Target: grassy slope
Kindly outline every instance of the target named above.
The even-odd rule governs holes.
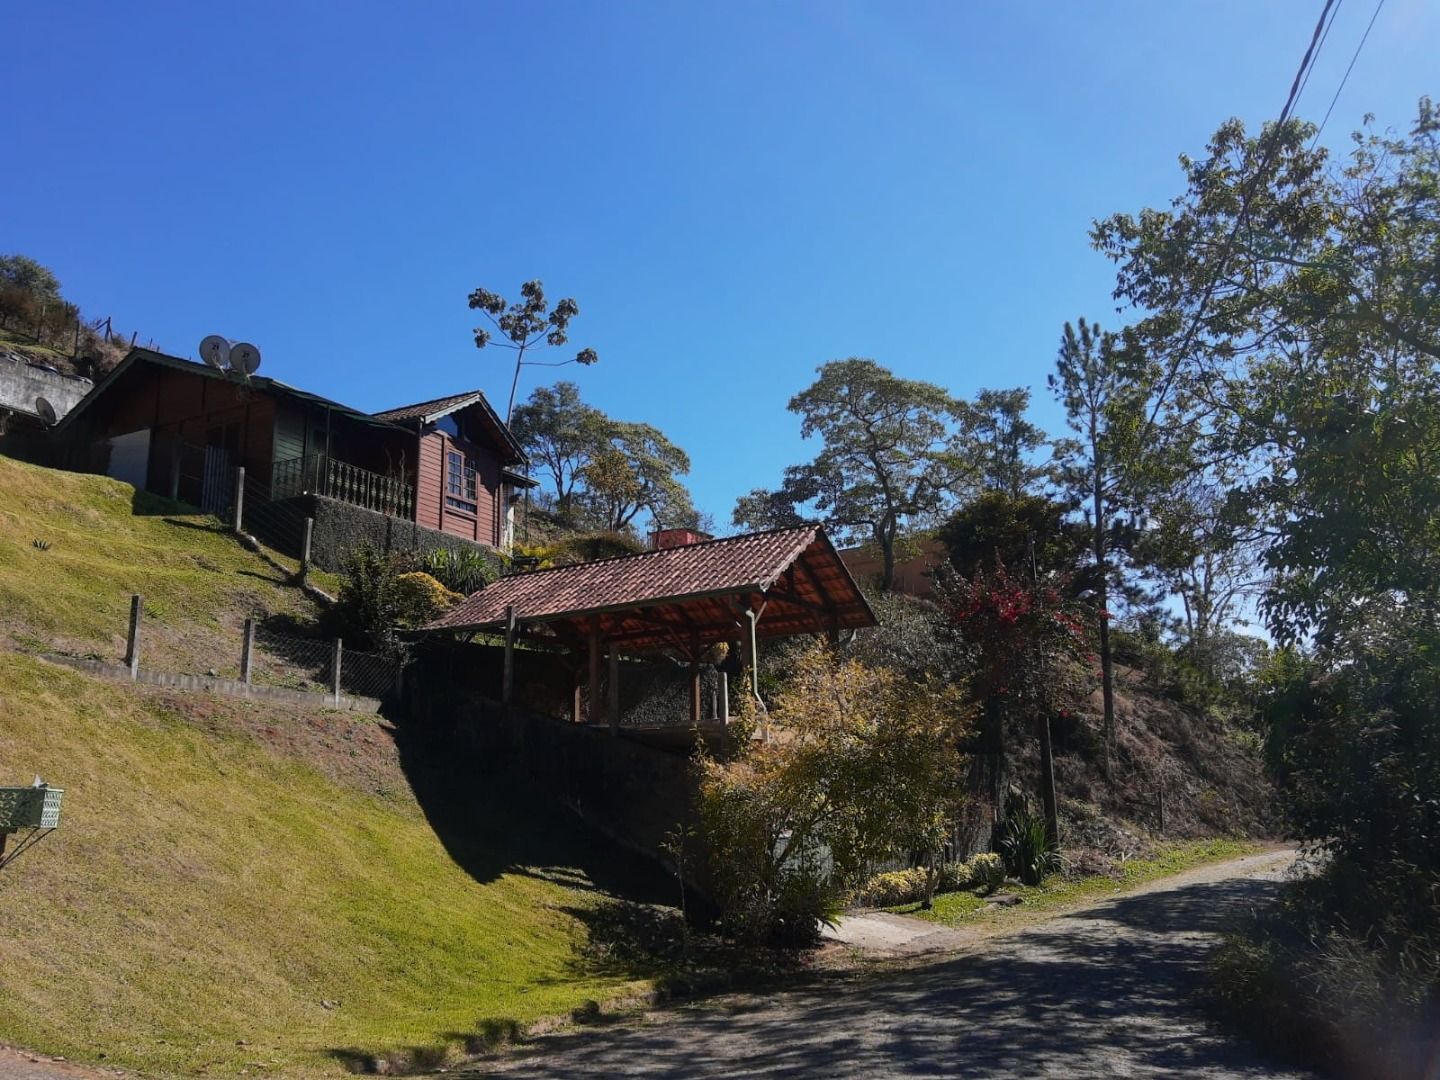
[[[563,819],[512,794],[467,781],[481,805],[468,805],[402,757],[381,720],[103,683],[4,648],[62,649],[118,657],[130,591],[147,595],[149,647],[196,654],[231,643],[240,619],[251,612],[310,614],[308,600],[205,520],[141,497],[115,481],[30,467],[0,456],[0,783],[27,783],[36,772],[67,790],[62,828],[0,875],[0,1038],[55,1053],[177,1075],[237,1072],[258,1061],[296,1075],[342,1073],[350,1049],[367,1054],[451,1045],[633,988],[625,973],[597,975],[580,958],[596,878],[625,877],[626,862]]]
[[[325,1051],[355,1048],[370,1053],[437,1044],[563,1011],[628,988],[621,979],[588,975],[576,958],[584,930],[571,911],[593,902],[582,873],[573,871],[574,888],[508,863],[483,883],[455,864],[403,783],[382,794],[328,776],[285,755],[217,712],[255,710],[249,703],[164,696],[95,681],[13,653],[0,653],[0,760],[11,783],[37,772],[66,789],[62,828],[0,874],[0,1038],[74,1057],[190,1075],[262,1061],[300,1072],[340,1071]],[[276,714],[262,718],[261,732],[306,721]],[[203,701],[209,722],[199,727],[180,711]],[[511,805],[515,827],[533,830],[536,822]]]
[[[145,595],[147,616],[143,643],[146,662],[164,662],[177,671],[228,670],[238,664],[239,627],[245,616],[269,614],[312,619],[315,606],[298,590],[287,586],[280,573],[238,545],[215,521],[186,507],[134,491],[133,487],[110,479],[36,467],[0,455],[0,643],[22,648],[64,651],[115,660],[123,654],[131,593]],[[48,551],[35,547],[36,539],[49,543]]]

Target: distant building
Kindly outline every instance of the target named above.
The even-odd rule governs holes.
[[[7,426],[21,426],[42,429],[48,425],[48,418],[41,416],[41,399],[49,403],[57,419],[63,418],[92,388],[92,380],[63,373],[52,367],[26,359],[16,354],[0,352],[0,417],[8,421]]]
[[[894,576],[894,591],[925,597],[932,594],[931,571],[946,562],[948,554],[944,544],[937,539],[927,538],[920,543],[918,554],[896,562]],[[854,578],[866,587],[876,587],[883,574],[883,559],[878,549],[872,544],[840,550],[840,556]]]

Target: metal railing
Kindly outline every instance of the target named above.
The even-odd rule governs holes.
[[[270,489],[272,499],[277,500],[308,494],[331,498],[387,515],[410,518],[414,507],[414,486],[407,482],[367,470],[323,454],[313,454],[274,462],[272,469]]]

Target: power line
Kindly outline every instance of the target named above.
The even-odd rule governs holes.
[[[1247,217],[1249,203],[1280,145],[1280,132],[1289,120],[1303,85],[1318,55],[1332,11],[1340,0],[1326,0],[1273,131],[1272,137],[1259,166],[1243,190],[1234,223],[1222,247],[1198,306],[1182,340],[1146,425],[1147,429],[1153,425],[1168,394],[1171,385],[1179,369],[1180,359],[1189,349],[1205,315],[1224,266],[1240,230]]]
[[[1343,4],[1343,0],[1337,0],[1334,9],[1316,48],[1316,54],[1323,50]],[[1313,63],[1306,73],[1300,87],[1297,102],[1303,95],[1308,86],[1310,78],[1314,71]]]
[[[1325,127],[1343,90],[1384,4],[1385,0],[1378,0],[1376,7],[1369,23],[1357,46],[1348,66],[1316,132],[1310,148],[1313,149]]]

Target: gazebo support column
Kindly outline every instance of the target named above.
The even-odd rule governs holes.
[[[619,733],[620,723],[619,690],[619,656],[617,643],[611,641],[608,647],[608,669],[607,708],[609,728],[612,735]]]
[[[698,658],[692,657],[689,668],[689,682],[690,686],[689,699],[689,706],[690,722],[692,727],[698,727],[701,721],[701,668]]]
[[[517,624],[514,605],[507,605],[505,613],[505,627],[502,687],[502,703],[508,707],[513,703],[514,689],[514,647]]]
[[[758,616],[753,607],[747,605],[744,614],[744,623],[742,627],[742,662],[748,670],[748,678],[747,690],[758,699],[758,665],[757,626]]]
[[[588,644],[589,722],[593,724],[599,723],[603,708],[601,690],[601,648],[599,618],[592,620]]]

